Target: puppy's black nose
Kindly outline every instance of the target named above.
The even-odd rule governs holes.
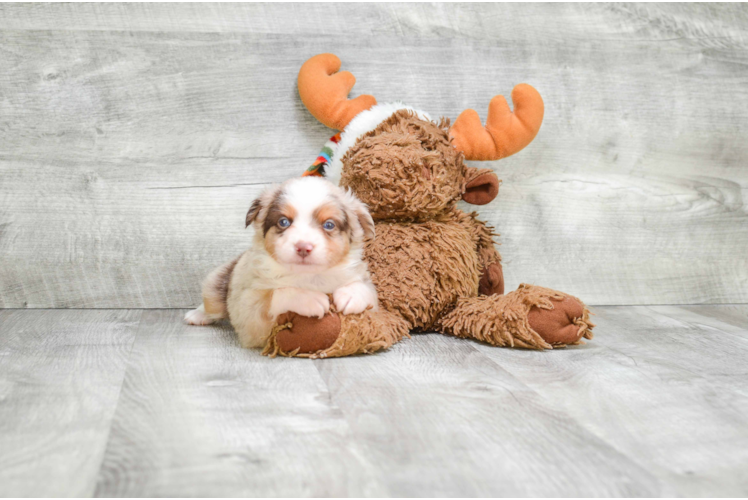
[[[296,253],[301,257],[306,257],[313,251],[314,245],[308,242],[300,241],[295,244]]]

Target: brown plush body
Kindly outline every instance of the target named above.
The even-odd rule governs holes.
[[[375,222],[375,237],[366,243],[365,255],[380,301],[380,311],[344,316],[334,312],[320,320],[288,316],[280,318],[265,352],[271,354],[324,357],[370,352],[391,346],[412,331],[436,331],[484,341],[494,345],[543,349],[578,343],[580,338],[592,338],[588,309],[577,299],[549,289],[527,285],[505,295],[501,258],[495,248],[492,229],[477,218],[456,208],[457,200],[483,204],[497,196],[499,181],[492,172],[465,166],[461,152],[453,147],[448,119],[436,123],[426,120],[407,110],[399,110],[360,138],[343,154],[340,185],[351,189],[370,209]]]
[[[494,251],[495,261],[480,243],[480,234],[488,233],[482,223],[455,209],[449,220],[412,223],[380,222],[376,224],[376,237],[367,244],[365,253],[379,297],[381,312],[346,316],[333,312],[321,320],[290,315],[278,319],[280,327],[272,337],[266,353],[318,357],[328,357],[373,352],[390,346],[407,335],[409,331],[437,331],[484,341],[493,345],[545,349],[555,346],[578,343],[582,338],[592,338],[589,311],[576,299],[549,289],[526,285],[509,294],[479,295],[480,278],[485,271],[480,254],[493,261],[488,264],[501,273],[498,253]],[[503,276],[495,282],[503,289]]]

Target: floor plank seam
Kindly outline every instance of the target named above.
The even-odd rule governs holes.
[[[592,428],[570,414],[564,409],[559,407],[536,390],[525,383],[509,370],[501,365],[498,361],[480,352],[474,345],[470,347],[504,371],[519,383],[521,384],[538,397],[546,406],[555,412],[564,416],[594,437],[634,465],[638,464],[637,460],[629,454],[621,449],[609,440],[602,436]],[[670,496],[672,494],[664,495],[668,488],[667,483],[658,475],[651,474],[652,478],[658,483],[661,489],[660,494],[664,496]]]
[[[89,496],[92,498],[96,497],[96,493],[103,465],[108,451],[114,419],[120,404],[123,388],[129,368],[133,350],[136,343],[141,333],[143,317],[143,310],[139,310],[141,311],[136,330],[125,360],[125,368],[123,371],[119,389],[109,420],[109,425],[104,446],[101,455],[101,459],[98,466],[94,482]]]
[[[358,436],[353,423],[336,399],[335,395],[328,382],[327,379],[320,369],[321,363],[328,361],[323,359],[319,360],[310,359],[308,360],[315,368],[320,379],[325,386],[328,395],[328,399],[330,406],[338,411],[345,422],[356,447],[359,451],[360,456],[365,459],[367,464],[370,466],[369,470],[376,470],[371,459],[375,454],[373,450]],[[386,485],[380,481],[376,481],[376,485],[380,488],[386,490],[388,496],[393,496]]]

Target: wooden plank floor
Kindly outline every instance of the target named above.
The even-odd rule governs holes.
[[[435,334],[416,335],[386,352],[371,356],[326,360],[270,359],[240,347],[227,327],[189,327],[181,324],[182,310],[0,310],[0,495],[5,496],[613,496],[748,496],[748,367],[748,305],[725,306],[608,306],[595,308],[600,335],[587,345],[545,353],[503,349]]]

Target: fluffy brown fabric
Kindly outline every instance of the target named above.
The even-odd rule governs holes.
[[[378,292],[381,311],[340,317],[339,335],[334,339],[335,321],[284,318],[271,337],[265,353],[271,355],[328,357],[370,352],[388,347],[408,335],[408,331],[437,330],[457,336],[474,338],[494,345],[542,349],[579,342],[581,338],[592,338],[589,312],[577,298],[548,289],[525,284],[504,296],[501,257],[493,244],[496,233],[473,213],[468,214],[456,208],[456,203],[472,185],[474,200],[488,202],[498,193],[498,178],[489,170],[464,167],[462,154],[453,149],[448,136],[449,122],[430,123],[405,110],[397,112],[359,140],[344,156],[341,183],[368,205],[376,222],[375,236],[365,244],[365,257]]]
[[[494,237],[499,236],[493,229],[484,222],[477,219],[478,215],[475,211],[469,214],[463,212],[455,209],[453,212],[462,225],[467,228],[477,243],[477,249],[479,260],[482,265],[482,268],[486,268],[495,262],[501,262],[501,257],[495,247]]]
[[[581,305],[581,316],[568,318],[574,331],[572,342],[558,342],[552,335],[545,338],[531,327],[528,316],[534,307],[543,317],[542,311],[553,311],[555,306],[563,304],[574,308],[574,302],[581,303],[578,299],[553,290],[531,285],[523,284],[512,294],[461,298],[457,305],[441,322],[443,331],[460,337],[469,337],[484,341],[492,345],[538,349],[552,349],[554,345],[575,344],[582,338],[592,339],[591,329],[594,325],[589,320],[589,310]],[[565,309],[560,316],[566,314]]]
[[[407,323],[395,314],[385,311],[372,312],[366,310],[363,314],[343,315],[333,312],[316,322],[305,322],[306,318],[295,316],[285,323],[281,323],[273,330],[263,354],[273,357],[277,355],[316,358],[338,357],[359,354],[372,353],[389,347],[403,338],[409,336]],[[323,335],[322,343],[328,343],[331,326],[334,330],[335,325],[339,325],[339,332],[332,345],[316,350],[308,339],[317,339]],[[322,326],[321,330],[315,326]],[[287,337],[283,338],[284,333]]]
[[[352,189],[362,202],[367,204],[374,219],[421,220],[429,218],[452,207],[463,193],[466,168],[463,163],[461,154],[450,145],[448,135],[449,121],[444,119],[437,124],[421,120],[406,109],[395,113],[372,131],[364,135],[342,159],[343,167],[340,185]]]
[[[455,210],[434,219],[418,223],[379,222],[376,226],[376,237],[367,243],[365,253],[373,280],[378,292],[381,306],[385,309],[396,313],[407,321],[411,329],[418,330],[430,329],[446,306],[453,303],[460,297],[477,295],[479,278],[482,268],[477,251],[478,235]]]

